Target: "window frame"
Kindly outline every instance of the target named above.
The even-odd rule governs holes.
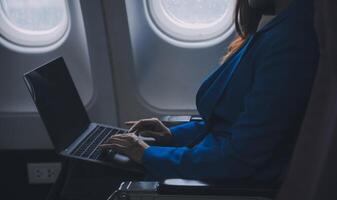
[[[66,39],[70,31],[71,23],[71,19],[68,2],[65,0],[63,0],[65,8],[65,15],[61,22],[57,25],[49,30],[33,31],[24,29],[19,27],[12,22],[7,15],[2,3],[0,5],[0,43],[1,43],[8,48],[15,51],[29,53],[36,53],[47,52],[55,49],[61,45]]]
[[[167,15],[162,10],[161,4],[161,0],[143,0],[144,9],[146,18],[149,25],[154,32],[162,39],[174,45],[179,47],[190,48],[203,48],[213,46],[222,42],[232,35],[235,29],[235,26],[233,16],[234,16],[235,0],[230,5],[229,12],[218,21],[226,20],[226,22],[222,28],[219,28],[215,31],[210,29],[218,28],[216,26],[221,22],[215,23],[211,23],[211,26],[206,27],[203,34],[200,30],[191,28],[183,27],[179,24],[177,24],[170,20]],[[191,37],[191,32],[196,32],[194,31],[198,31],[199,36],[196,35]],[[227,21],[225,18],[227,18],[230,17]],[[180,33],[185,32],[185,35]]]

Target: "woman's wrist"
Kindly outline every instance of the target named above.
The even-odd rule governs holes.
[[[147,150],[150,146],[147,144],[142,140],[138,140],[138,144],[135,150],[135,151],[133,158],[130,159],[132,159],[136,162],[140,164],[142,163],[143,158],[146,148]]]

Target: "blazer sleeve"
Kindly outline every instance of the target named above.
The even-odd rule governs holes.
[[[272,157],[272,153],[282,140],[287,139],[286,133],[293,128],[299,128],[309,95],[315,72],[315,68],[317,56],[310,50],[305,50],[294,47],[286,48],[285,46],[278,45],[268,49],[266,55],[256,61],[257,63],[254,75],[254,82],[250,91],[244,99],[244,108],[235,122],[230,128],[222,131],[229,133],[232,137],[227,137],[211,133],[198,145],[191,149],[183,147],[151,147],[145,150],[143,158],[143,164],[153,176],[159,179],[164,178],[212,179],[219,179],[248,177],[253,174],[256,170],[267,162]]]
[[[172,145],[175,146],[185,146],[189,144],[195,137],[202,133],[205,127],[205,125],[203,121],[199,122],[191,122],[169,128],[172,134]]]

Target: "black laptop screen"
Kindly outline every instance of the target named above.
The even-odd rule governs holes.
[[[63,59],[59,58],[24,75],[24,79],[39,112],[41,118],[45,126],[54,145],[56,151],[60,152],[73,142],[89,125],[90,121],[81,100]]]

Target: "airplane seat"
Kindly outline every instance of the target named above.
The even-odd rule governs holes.
[[[241,184],[239,185],[231,183],[229,184],[205,182],[192,180],[176,179],[168,179],[161,182],[135,182],[131,181],[123,182],[120,186],[109,198],[109,200],[139,200],[143,199],[164,200],[186,200],[190,199],[203,200],[215,200],[219,199],[228,200],[272,200],[276,195],[278,190],[278,186],[254,185],[248,184],[245,186]]]

